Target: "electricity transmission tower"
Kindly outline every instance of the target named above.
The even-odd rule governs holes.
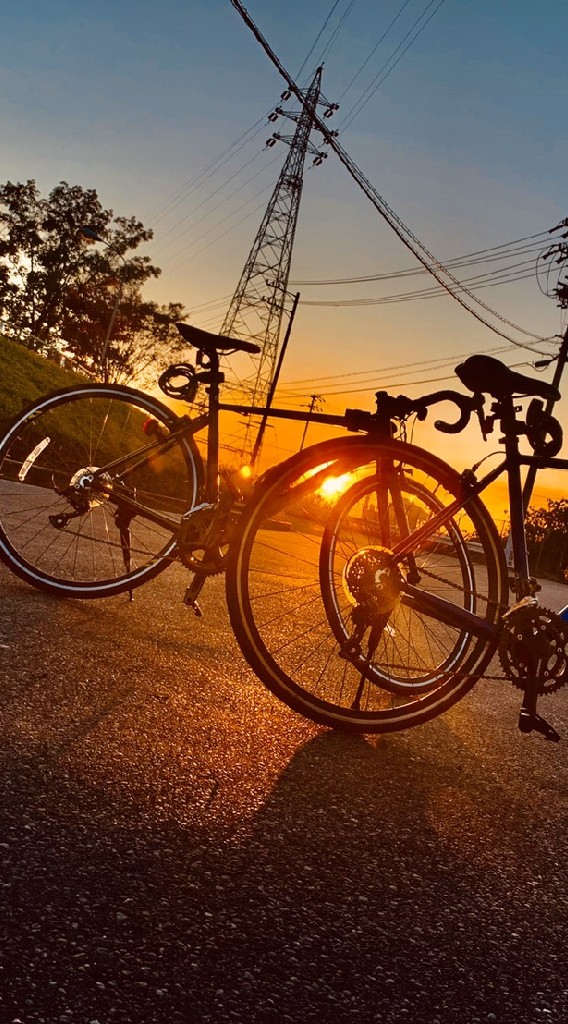
[[[322,68],[318,67],[309,88],[304,92],[300,112],[288,112],[278,106],[268,119],[274,123],[281,115],[297,123],[293,137],[274,132],[267,142],[268,148],[281,141],[289,145],[289,151],[264,215],[221,328],[220,334],[256,341],[262,352],[241,384],[247,399],[253,404],[262,405],[266,399],[277,360],[282,322],[288,296],[287,287],[289,278],[293,246],[303,186],[303,171],[306,153],[314,155],[314,164],[321,164],[328,154],[320,151],[309,140],[318,103],[325,105],[324,117],[329,117],[337,107],[320,96]],[[242,450],[251,447],[248,426]],[[285,90],[280,99],[287,101],[292,94]]]

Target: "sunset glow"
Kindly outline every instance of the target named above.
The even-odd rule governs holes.
[[[326,500],[332,501],[345,491],[352,482],[352,474],[344,474],[338,477],[330,477],[326,479],[318,490],[318,494]]]

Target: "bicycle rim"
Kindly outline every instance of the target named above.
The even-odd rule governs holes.
[[[320,552],[320,582],[323,602],[331,628],[341,645],[354,634],[354,617],[366,587],[371,586],[369,595],[372,600],[376,574],[383,573],[388,560],[382,553],[396,545],[409,529],[421,526],[443,509],[444,504],[438,494],[443,484],[429,475],[429,486],[401,472],[390,485],[398,489],[402,505],[398,516],[387,488],[388,530],[381,530],[376,499],[385,485],[380,475],[371,475],[348,488],[331,511],[323,534]],[[460,667],[475,640],[465,628],[437,621],[406,600],[403,588],[389,614],[380,638],[380,647],[369,664],[362,648],[356,666],[372,682],[393,692],[427,692]],[[453,518],[436,531],[421,550],[400,563],[402,581],[416,574],[422,587],[474,614],[478,611],[479,599],[475,568],[463,531]]]
[[[192,438],[181,438],[160,451],[156,436],[166,437],[180,422],[162,403],[133,389],[118,386],[86,385],[58,392],[34,403],[15,420],[0,443],[0,556],[14,572],[34,586],[64,596],[87,598],[102,597],[137,587],[166,567],[175,555],[177,526],[181,515],[195,503],[201,478],[201,462]],[[171,521],[171,528],[126,512],[117,500],[88,481],[92,478],[101,480]],[[144,429],[149,420],[153,427],[149,436]]]
[[[495,624],[506,595],[506,576],[500,542],[487,510],[477,497],[439,526],[429,539],[397,561],[398,589],[383,619],[375,649],[369,656],[367,630],[358,653],[346,652],[346,643],[353,634],[353,607],[362,601],[356,587],[381,573],[389,558],[377,533],[377,516],[369,514],[368,498],[378,493],[377,463],[386,460],[402,479],[400,508],[406,512],[406,528],[387,502],[391,549],[403,533],[415,531],[461,495],[459,476],[438,459],[410,445],[355,438],[324,443],[294,457],[270,475],[242,519],[228,560],[227,595],[233,628],[247,660],[267,686],[288,705],[317,722],[354,731],[383,732],[410,727],[440,714],[469,690],[491,657],[496,644]],[[480,637],[451,619],[454,607],[476,615],[488,627]],[[425,605],[427,597],[442,599],[451,621],[443,621]]]

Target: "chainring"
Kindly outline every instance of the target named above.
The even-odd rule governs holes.
[[[568,625],[556,613],[536,605],[527,605],[512,609],[504,620],[498,650],[499,660],[506,675],[515,686],[524,691],[530,673],[539,671],[539,694],[546,695],[559,689],[568,682]]]
[[[209,576],[220,574],[225,571],[229,545],[234,532],[234,520],[229,516],[215,518],[218,514],[214,506],[206,505],[190,513],[182,522],[178,542],[178,553],[181,561],[191,571]]]

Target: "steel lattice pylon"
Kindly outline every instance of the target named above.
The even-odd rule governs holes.
[[[306,91],[302,110],[297,113],[285,111],[279,106],[269,120],[275,120],[277,116],[285,116],[295,121],[297,126],[293,136],[287,137],[275,132],[266,145],[273,146],[278,140],[288,143],[289,151],[268,205],[221,328],[221,334],[254,341],[261,347],[261,354],[253,364],[251,374],[241,381],[241,386],[251,404],[262,405],[266,399],[278,355],[282,320],[285,311],[293,245],[303,185],[303,170],[306,153],[311,152],[319,164],[326,155],[309,143],[314,113],[319,102],[323,102],[330,114],[335,107],[320,99],[320,92],[322,68],[316,70],[312,83]],[[249,429],[242,449],[250,448]],[[282,100],[289,99],[290,93],[283,93]]]

